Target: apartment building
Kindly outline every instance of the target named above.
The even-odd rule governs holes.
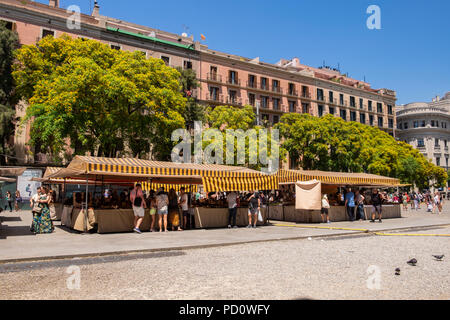
[[[101,15],[100,5],[96,2],[91,15],[81,14],[81,29],[70,29],[66,21],[73,14],[60,7],[59,0],[50,0],[48,5],[26,0],[0,0],[0,19],[8,22],[8,27],[18,32],[21,44],[34,44],[43,37],[50,35],[57,37],[64,33],[71,36],[97,40],[107,44],[113,49],[144,52],[147,56],[161,59],[168,65],[174,67],[178,66],[195,70],[202,86],[192,93],[201,102],[208,105],[233,105],[237,106],[252,105],[262,124],[272,125],[278,122],[283,114],[288,112],[307,113],[316,116],[331,114],[349,121],[357,121],[367,125],[375,126],[393,135],[396,124],[394,108],[396,100],[396,92],[388,89],[372,89],[369,83],[350,78],[336,70],[324,67],[316,68],[301,64],[298,58],[287,60],[283,59],[275,64],[261,62],[259,58],[251,59],[213,50],[186,34],[179,35],[119,20]],[[26,142],[29,128],[25,128],[15,139],[16,154],[27,162],[32,162]],[[26,106],[22,104],[17,107],[18,116],[23,115]],[[39,159],[42,163],[46,159]]]

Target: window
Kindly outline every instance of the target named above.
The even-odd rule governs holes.
[[[329,114],[335,115],[333,114],[335,114],[335,110],[334,107],[329,107]]]
[[[251,93],[248,94],[249,99],[249,103],[251,106],[255,106],[255,103],[256,99],[255,94]]]
[[[448,169],[449,158],[446,158],[446,168]]]
[[[421,120],[420,125],[420,127],[425,127],[426,125],[426,121],[425,120]]]
[[[434,127],[435,125],[435,121],[433,120],[431,120],[431,127]]]
[[[323,89],[317,89],[317,99],[321,101],[324,101]]]
[[[363,109],[363,99],[361,98],[359,99],[360,109]]]
[[[388,114],[391,115],[393,114],[393,109],[392,105],[388,105],[387,108],[388,106]]]
[[[55,36],[55,32],[51,30],[45,29],[43,29],[42,32],[42,38],[45,38],[47,36],[53,36],[53,37]],[[119,49],[120,51],[120,46]]]
[[[372,111],[372,101],[369,100],[368,103],[368,111]]]
[[[329,102],[331,103],[335,103],[334,100],[334,95],[333,91],[329,91]]]
[[[252,75],[249,75],[248,83],[248,87],[252,88],[256,88],[256,76]]]
[[[439,166],[440,166],[440,157],[437,157],[436,160],[436,165]]]
[[[237,100],[237,92],[234,90],[229,90],[229,102],[233,104],[236,104]]]
[[[383,113],[383,110],[382,103],[377,103],[377,112],[379,113]]]
[[[273,103],[273,109],[275,110],[279,110],[280,108],[280,99],[276,98],[274,98],[272,99]]]
[[[277,80],[272,80],[272,91],[276,92],[280,92],[279,81]]]
[[[261,107],[264,108],[268,108],[268,97],[266,96],[261,96]]]
[[[404,129],[408,129],[408,122],[406,122],[403,124],[404,128]]]
[[[192,69],[192,62],[190,61],[184,61],[183,65],[184,69]]]
[[[323,115],[324,110],[323,105],[318,105],[318,116],[320,117],[324,116]]]
[[[356,112],[352,111],[350,113],[350,121],[356,121]]]
[[[435,138],[435,147],[440,147],[439,140],[438,138]]]
[[[210,94],[211,100],[216,101],[218,101],[218,98],[219,88],[215,87],[210,87]]]
[[[372,127],[374,124],[374,116],[373,115],[369,115],[369,123]]]
[[[424,140],[423,139],[419,139],[417,140],[418,146],[419,147],[425,147],[424,142]]]
[[[289,104],[289,112],[293,112],[292,113],[296,112],[296,102],[294,101],[290,101],[288,102]]]
[[[15,28],[15,24],[13,22],[9,21],[1,20],[0,18],[0,23],[3,23],[6,28],[7,29],[13,31]]]
[[[297,94],[295,90],[295,84],[293,83],[289,83],[289,95],[293,95],[296,96]]]
[[[309,113],[309,104],[307,103],[302,103],[302,113]]]
[[[378,117],[378,125],[379,127],[383,127],[383,117]]]
[[[340,101],[340,103],[339,101],[340,105],[344,105],[344,95],[342,94],[340,94],[340,99],[339,97]]]
[[[163,61],[166,65],[167,67],[170,63],[170,57],[165,56],[161,56],[161,60],[163,60]]]
[[[448,146],[448,141],[446,140],[444,140],[444,147],[447,148]]]
[[[229,76],[228,83],[231,84],[238,84],[238,76],[236,71],[231,71],[233,70],[229,71]]]
[[[266,90],[268,90],[267,79],[267,78],[262,77],[261,80],[261,89]]]
[[[401,130],[402,128],[402,123],[400,122],[398,123],[397,124],[397,129]]]
[[[350,106],[352,107],[356,107],[355,98],[356,97],[350,96]]]
[[[340,117],[345,120],[347,120],[347,115],[346,110],[342,110],[341,108],[340,113]]]
[[[392,129],[394,127],[394,123],[393,119],[388,119],[388,127]]]
[[[279,122],[279,116],[278,115],[274,115],[273,118],[273,124],[275,124]]]
[[[419,122],[418,121],[414,121],[413,123],[413,127],[416,128],[420,127],[419,126]]]
[[[309,97],[309,88],[306,86],[302,86],[302,96],[305,97]]]
[[[360,116],[360,123],[365,124],[366,122],[366,114],[361,113]]]

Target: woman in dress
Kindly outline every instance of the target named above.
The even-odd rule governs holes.
[[[49,204],[51,200],[48,189],[45,187],[40,188],[42,191],[38,199],[39,207],[41,210],[34,215],[33,224],[34,233],[40,233],[38,234],[47,233],[52,233],[54,228],[50,215]]]
[[[16,190],[15,195],[15,210],[16,212],[20,210],[20,203],[22,202],[22,198],[20,194],[20,191],[18,190]]]
[[[7,210],[7,206],[9,205],[10,212],[12,212],[12,196],[10,191],[7,191],[6,193],[6,197],[5,197],[7,204],[5,206],[5,210]]]
[[[169,192],[169,222],[173,231],[175,231],[176,227],[178,231],[182,231],[181,227],[180,226],[180,221],[178,203],[178,198],[176,193],[174,189],[172,187]]]

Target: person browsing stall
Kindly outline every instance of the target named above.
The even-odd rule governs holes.
[[[141,184],[137,183],[135,187],[130,193],[130,200],[133,206],[133,210],[135,218],[134,221],[134,227],[133,231],[137,233],[141,234],[140,226],[142,222],[145,215],[146,204],[144,196],[142,189]]]

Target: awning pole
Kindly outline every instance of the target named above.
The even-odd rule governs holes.
[[[88,218],[88,212],[87,214],[88,208],[88,194],[89,188],[88,190],[89,185],[88,184],[88,175],[86,175],[86,191],[85,198],[86,196],[85,203],[85,212],[84,210],[85,222],[84,231],[87,232]]]

